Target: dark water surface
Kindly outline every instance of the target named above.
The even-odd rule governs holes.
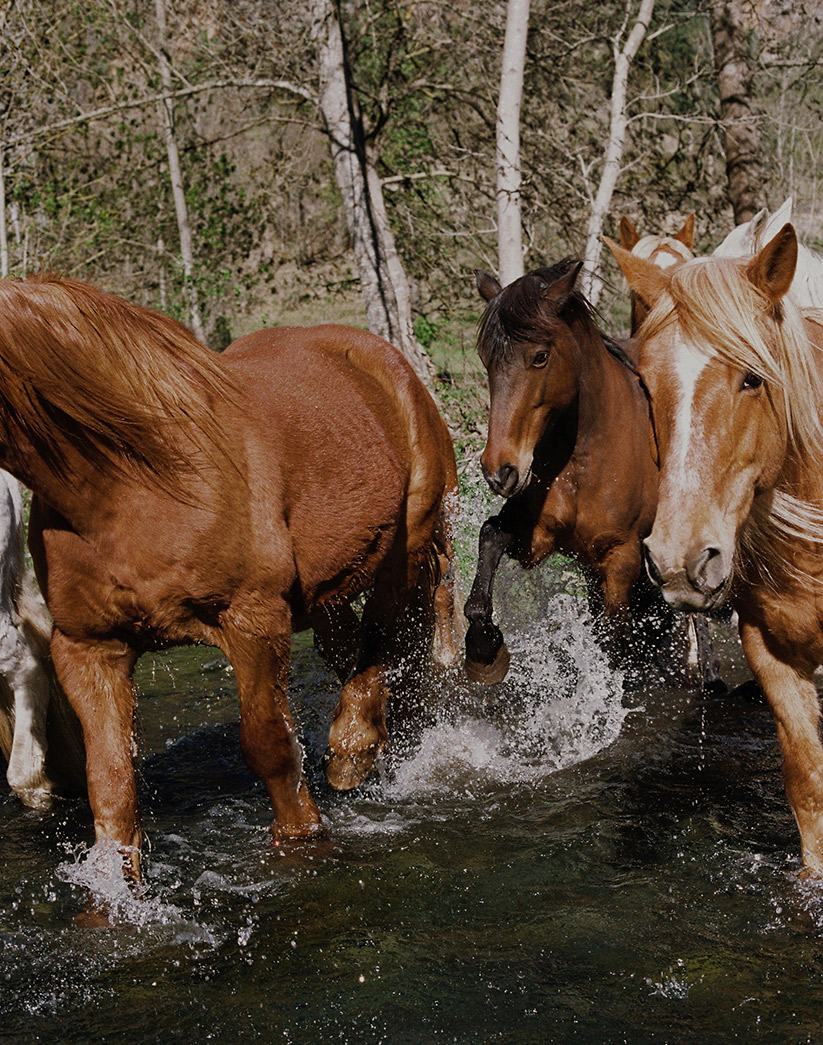
[[[133,898],[107,877],[112,854],[94,848],[90,813],[78,803],[44,815],[24,810],[2,782],[0,797],[0,1040],[81,1042],[252,1041],[298,1043],[823,1041],[823,887],[798,881],[799,842],[783,792],[773,724],[766,708],[735,695],[705,699],[663,687],[627,692],[592,643],[590,628],[574,597],[554,595],[532,627],[511,636],[514,672],[504,685],[488,691],[442,679],[430,685],[431,716],[424,726],[396,728],[394,753],[362,793],[336,796],[323,783],[320,766],[335,695],[335,684],[304,640],[296,641],[291,698],[302,728],[308,774],[330,832],[327,841],[275,850],[270,842],[268,798],[239,755],[234,679],[214,650],[182,650],[140,662],[141,800],[150,849],[144,860],[145,894]],[[122,924],[115,928],[86,928],[75,922],[90,893],[107,900]],[[746,676],[736,642],[724,643],[725,673],[736,681]]]

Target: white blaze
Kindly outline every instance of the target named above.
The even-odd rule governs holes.
[[[684,339],[678,328],[675,340],[673,367],[677,382],[674,420],[669,461],[669,482],[682,491],[698,492],[699,483],[694,461],[689,462],[689,454],[696,387],[701,374],[709,362],[709,358]]]

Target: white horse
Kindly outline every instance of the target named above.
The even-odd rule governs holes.
[[[789,196],[773,215],[765,208],[760,211],[749,221],[741,224],[731,231],[712,254],[717,257],[737,258],[753,256],[769,243],[784,225],[791,222],[793,201]],[[790,294],[799,308],[820,308],[823,304],[823,258],[803,245],[798,243],[798,257],[794,280],[791,285]]]
[[[58,684],[52,667],[49,649],[52,626],[48,611],[35,583],[33,572],[25,560],[23,507],[20,487],[16,479],[0,469],[0,752],[8,762],[7,779],[11,788],[23,803],[34,808],[48,808],[55,793],[85,791],[85,756],[80,726]]]

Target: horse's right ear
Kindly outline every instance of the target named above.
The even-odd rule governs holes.
[[[635,227],[628,217],[622,216],[619,223],[619,236],[621,245],[626,250],[631,251],[640,239]]]
[[[793,281],[797,264],[798,246],[795,230],[791,224],[786,224],[747,265],[745,271],[747,277],[774,305],[787,293]]]
[[[603,241],[610,249],[617,261],[632,291],[633,291],[650,310],[669,286],[670,275],[651,261],[637,256],[604,236]]]
[[[489,273],[482,270],[475,270],[476,284],[480,294],[488,303],[503,290],[497,279]]]

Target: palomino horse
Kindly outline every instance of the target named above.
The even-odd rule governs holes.
[[[262,331],[245,338],[217,357],[176,322],[77,282],[47,278],[0,283],[0,460],[35,492],[29,540],[38,577],[55,622],[51,646],[56,672],[84,729],[89,794],[97,837],[119,847],[127,877],[139,877],[140,830],[132,755],[135,697],[131,675],[141,651],[196,641],[222,648],[233,666],[240,699],[240,744],[249,766],[262,778],[272,801],[275,837],[307,837],[320,827],[320,815],[301,772],[302,752],[286,701],[291,632],[314,626],[338,666],[357,661],[340,697],[329,739],[326,776],[340,789],[362,782],[385,740],[386,673],[403,633],[436,617],[444,653],[456,653],[446,503],[457,487],[451,440],[431,398],[402,356],[379,337],[340,326]],[[361,623],[348,602],[368,590]]]
[[[690,214],[674,236],[656,235],[652,234],[641,237],[628,217],[621,217],[619,225],[619,234],[621,245],[627,250],[639,256],[650,260],[661,268],[668,269],[694,257],[693,251],[694,243],[695,219],[694,214]],[[633,291],[631,293],[631,336],[634,337],[647,312],[646,307]]]
[[[638,367],[650,395],[661,464],[660,494],[656,521],[646,542],[647,570],[672,607],[694,612],[712,609],[729,594],[739,617],[740,634],[746,658],[773,711],[784,760],[783,774],[788,798],[799,827],[804,867],[823,874],[823,748],[820,737],[820,708],[813,673],[823,661],[823,332],[820,319],[804,318],[788,294],[795,272],[798,245],[793,227],[787,224],[752,260],[698,259],[667,273],[610,244],[632,288],[652,309],[640,336]]]
[[[85,792],[85,757],[80,726],[56,680],[49,652],[51,619],[35,583],[33,572],[25,562],[23,505],[19,484],[9,473],[0,470],[0,642],[0,752],[7,761],[7,780],[12,790],[25,805],[40,809],[49,807],[55,794]]]
[[[465,610],[470,625],[466,638],[466,671],[473,680],[492,683],[504,678],[510,660],[501,634],[492,620],[493,577],[504,553],[530,568],[558,550],[573,554],[584,568],[593,609],[605,612],[607,641],[614,656],[623,655],[628,638],[659,648],[669,640],[673,617],[642,575],[641,541],[651,530],[656,505],[657,469],[652,450],[648,405],[643,389],[617,345],[597,330],[589,304],[575,285],[581,262],[568,261],[524,275],[504,289],[490,274],[477,272],[478,289],[489,304],[479,327],[478,350],[489,374],[490,408],[488,439],[480,463],[492,491],[507,498],[500,514],[487,520],[481,529],[477,573]]]
[[[792,198],[788,197],[773,215],[765,207],[749,221],[737,226],[713,253],[712,257],[728,257],[737,258],[753,256],[769,243],[785,224],[792,220]],[[796,304],[802,308],[823,308],[823,257],[813,252],[803,244],[798,243],[798,258],[790,292]]]

